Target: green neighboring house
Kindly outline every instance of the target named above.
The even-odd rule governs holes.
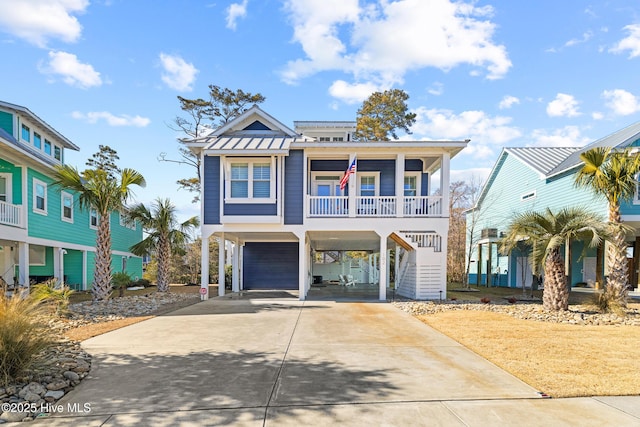
[[[90,289],[93,278],[96,233],[98,219],[95,211],[80,210],[76,195],[52,185],[52,176],[56,165],[64,164],[65,150],[80,150],[77,146],[32,112],[28,108],[0,101],[0,276],[2,285],[27,287],[32,284],[54,277],[62,280],[76,290]],[[114,272],[125,271],[134,277],[142,278],[142,259],[130,252],[129,247],[143,238],[140,223],[129,224],[119,212],[112,212],[110,219],[112,238],[112,268]]]

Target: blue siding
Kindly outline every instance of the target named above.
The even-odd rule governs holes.
[[[291,150],[288,157],[285,158],[284,203],[284,224],[303,224],[303,219],[304,193],[303,188],[304,158],[302,150]]]
[[[299,245],[295,242],[247,242],[244,247],[243,256],[243,279],[244,289],[298,289],[298,251]]]
[[[221,199],[220,194],[220,158],[216,156],[204,156],[204,162],[203,183],[204,194],[202,202],[204,207],[204,218],[203,223],[208,224],[220,224],[220,212],[219,208]]]
[[[224,206],[224,215],[249,216],[272,216],[277,215],[277,204],[234,204],[226,203]]]
[[[349,165],[349,160],[311,160],[311,171],[336,171],[344,173]],[[358,166],[359,168],[359,161]]]
[[[359,160],[357,166],[358,172],[380,172],[380,196],[395,196],[395,160]]]

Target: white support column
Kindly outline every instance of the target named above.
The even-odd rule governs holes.
[[[348,207],[349,217],[356,217],[357,209],[356,203],[357,187],[357,164],[356,166],[356,173],[350,174],[348,181],[348,193],[349,191],[348,200]],[[349,167],[355,158],[356,158],[356,154],[350,154],[350,155],[347,167]]]
[[[306,232],[302,231],[298,236],[299,240],[299,259],[298,263],[299,267],[299,300],[303,301],[306,299],[307,291],[308,263],[308,256],[306,252],[307,245],[306,244]]]
[[[449,217],[449,198],[450,176],[450,155],[448,152],[442,154],[441,171],[441,176],[440,183],[442,195],[442,215],[445,217]]]
[[[380,251],[379,274],[379,300],[386,301],[386,289],[388,285],[388,261],[387,240],[387,236],[383,234],[380,239]]]
[[[240,247],[238,239],[235,239],[233,248],[232,259],[232,292],[239,292],[239,253]]]
[[[62,270],[61,259],[61,254],[62,248],[58,247],[53,247],[53,273],[54,279],[59,280],[57,281],[62,281],[61,268]]]
[[[243,274],[244,268],[243,260],[244,254],[244,244],[241,244],[239,248],[239,258],[238,262],[239,266],[239,290],[243,290],[244,288],[243,278],[244,272]]]
[[[18,251],[19,261],[18,263],[19,267],[18,282],[19,286],[29,287],[29,244],[25,242],[19,242],[18,247]]]
[[[401,153],[397,154],[396,161],[395,193],[396,197],[396,217],[404,217],[404,185],[405,163],[405,155]]]
[[[201,291],[200,289],[201,300],[208,300],[209,296],[209,237],[202,237],[201,244]]]
[[[60,248],[54,248],[54,265],[58,270],[58,274],[53,276],[58,279],[60,284],[65,284],[64,275],[64,257],[67,253],[66,249]],[[57,264],[55,261],[55,256],[56,252],[59,254]]]
[[[219,257],[218,264],[219,262],[218,275],[218,296],[225,296],[225,259],[226,261],[225,252],[226,247],[224,233],[221,233],[219,240]]]

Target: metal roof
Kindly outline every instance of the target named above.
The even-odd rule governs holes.
[[[261,135],[249,135],[245,136],[222,136],[218,138],[205,138],[203,142],[208,144],[204,146],[204,150],[214,150],[219,154],[248,154],[252,155],[259,154],[279,154],[288,153],[291,143],[297,140],[304,140],[304,138],[291,137],[287,136]]]
[[[600,139],[570,154],[567,158],[547,174],[551,176],[558,174],[581,164],[580,154],[589,150],[590,149],[600,147],[612,147],[623,148],[632,144],[640,139],[640,121]]]
[[[532,168],[545,176],[553,170],[573,153],[581,149],[578,147],[509,147],[504,150],[519,158]]]

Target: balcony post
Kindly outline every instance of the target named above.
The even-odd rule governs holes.
[[[442,154],[442,159],[440,171],[441,171],[441,177],[440,182],[442,197],[442,209],[441,209],[443,217],[449,217],[449,198],[450,176],[450,154],[446,152]]]
[[[349,217],[356,217],[357,209],[356,203],[357,189],[357,177],[358,167],[356,164],[356,173],[349,175],[348,186],[348,209]],[[348,164],[347,166],[348,168],[356,157],[356,154],[350,154]]]
[[[404,185],[405,163],[405,155],[402,153],[398,153],[396,159],[396,170],[395,185],[396,207],[396,217],[404,217]]]

